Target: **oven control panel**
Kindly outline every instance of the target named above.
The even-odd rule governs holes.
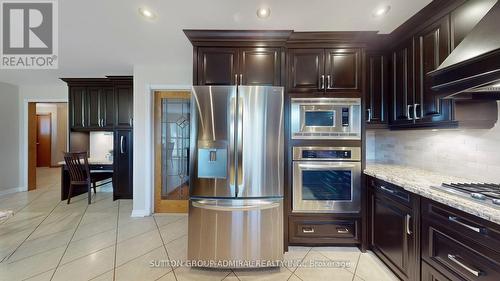
[[[323,160],[346,161],[361,161],[361,151],[360,147],[293,147],[293,161],[302,160],[319,161]]]

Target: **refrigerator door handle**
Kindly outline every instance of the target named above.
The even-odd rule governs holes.
[[[231,212],[236,211],[243,211],[260,210],[276,208],[280,207],[280,203],[283,199],[251,200],[237,200],[239,201],[243,201],[236,204],[231,204],[236,200],[229,200],[205,199],[203,200],[192,200],[193,207],[198,208],[211,210],[218,211],[227,211]]]
[[[237,96],[232,96],[230,99],[229,119],[230,123],[229,130],[229,174],[230,180],[229,182],[231,190],[236,188],[236,176],[237,162],[235,153],[234,153],[237,140],[237,133],[234,131],[237,131],[236,126],[236,122],[238,122],[236,116],[237,100]],[[237,193],[235,189],[235,196]]]
[[[243,183],[244,178],[243,171],[243,156],[242,158],[243,150],[243,137],[244,115],[244,100],[242,97],[238,97],[238,105],[237,128],[237,145],[236,149],[237,149],[236,153],[237,169],[236,168],[237,174],[237,185],[238,187],[242,185]]]

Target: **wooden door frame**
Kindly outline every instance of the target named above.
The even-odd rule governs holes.
[[[37,157],[36,139],[37,135],[37,124],[36,103],[31,101],[28,105],[28,132],[27,136],[28,140],[28,172],[27,187],[29,191],[36,189],[36,179]]]
[[[49,116],[50,129],[49,130],[49,166],[47,167],[52,167],[52,123],[52,113],[50,112],[46,112],[48,113],[37,113],[36,116],[36,137],[38,136],[38,116]],[[36,167],[38,167],[38,154],[36,157]],[[38,153],[38,149],[35,149],[35,153]],[[35,138],[35,143],[37,139]]]
[[[154,98],[154,116],[153,120],[154,132],[154,205],[153,207],[154,213],[187,213],[189,208],[189,200],[161,200],[162,175],[161,150],[162,150],[161,135],[161,112],[161,104],[160,100],[166,98],[173,98],[190,99],[191,95],[191,91],[181,90],[158,90],[153,92]]]
[[[36,103],[64,103],[68,104],[68,98],[34,98],[28,97],[23,100],[22,115],[22,123],[21,152],[21,180],[22,178],[21,186],[22,186],[20,191],[27,191],[32,190],[36,188],[36,157],[35,160],[35,169],[30,169],[30,163],[34,161],[30,157],[29,138],[30,124],[30,110],[29,108],[34,106],[35,117],[36,115]],[[68,126],[67,144],[66,150],[68,149],[69,141],[69,128]],[[66,117],[68,122],[67,123],[69,127],[69,113]],[[32,186],[31,184],[32,189],[29,189],[30,177]],[[29,95],[34,95],[30,93]]]

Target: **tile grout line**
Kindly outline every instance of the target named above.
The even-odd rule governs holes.
[[[152,216],[158,231],[158,233],[162,242],[162,244],[164,248],[167,255],[167,258],[170,262],[170,259],[166,245],[162,235],[161,236],[160,228],[158,224],[154,215]],[[176,281],[178,281],[176,274],[172,265],[173,264],[170,264],[171,272],[173,272],[174,277]],[[177,219],[175,222],[178,221]],[[167,223],[166,225],[168,225]]]
[[[9,258],[11,258],[14,254],[26,241],[38,228],[54,211],[60,204],[63,201],[59,201],[54,207],[47,215],[33,230],[14,250],[12,253],[5,257],[4,258],[0,263],[6,262]]]
[[[32,200],[27,203],[29,204],[27,204],[23,207],[14,213],[19,213],[30,205],[35,201],[40,198],[40,197],[48,192],[49,191],[45,191],[43,192],[37,196]],[[7,223],[11,218],[8,219],[0,223],[0,225]],[[28,192],[30,191],[25,191]]]
[[[120,210],[121,200],[118,200],[117,217],[116,223],[115,240],[114,258],[113,265],[113,281],[115,281],[116,269],[117,248],[118,240],[119,223],[120,215]]]
[[[68,243],[67,244],[65,249],[59,260],[59,261],[50,279],[50,281],[53,280],[54,277],[59,267],[66,252],[69,247],[70,243],[71,243],[74,236],[79,227],[81,222],[87,211],[89,206],[89,204],[87,204],[84,211],[81,216],[79,221]]]
[[[361,252],[358,256],[356,264],[353,275],[352,281],[354,281],[354,280],[357,276],[356,274],[360,259],[362,253]]]

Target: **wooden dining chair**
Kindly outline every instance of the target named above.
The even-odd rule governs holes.
[[[70,180],[70,185],[69,187],[67,204],[70,204],[73,188],[75,186],[87,186],[88,192],[88,204],[91,204],[91,189],[94,188],[94,195],[96,192],[97,182],[102,181],[106,179],[112,178],[112,173],[106,173],[98,172],[94,173],[90,171],[88,160],[88,152],[69,152],[64,154],[65,163],[69,172]]]

